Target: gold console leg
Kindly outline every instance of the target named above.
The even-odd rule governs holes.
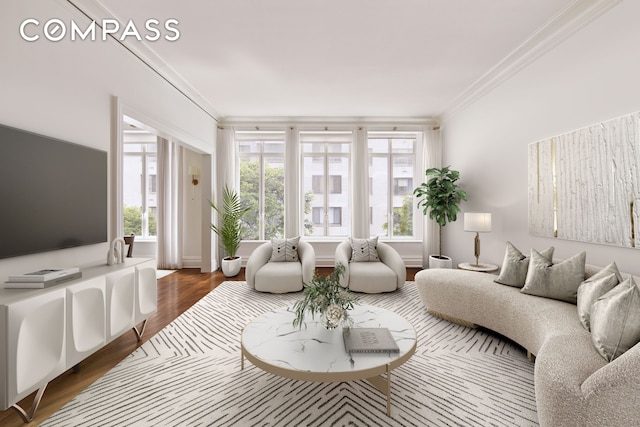
[[[21,407],[17,404],[10,406],[15,410],[16,410],[25,423],[29,423],[33,421],[34,417],[42,398],[48,384],[44,384],[37,392],[33,402],[30,410],[28,413]]]
[[[146,319],[142,322],[141,327],[139,331],[136,325],[135,327],[134,325],[133,330],[136,335],[137,340],[138,342],[142,341],[142,337],[144,333],[146,327],[147,321],[147,319]]]

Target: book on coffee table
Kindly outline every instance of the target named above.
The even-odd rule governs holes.
[[[345,328],[343,331],[343,337],[346,351],[350,353],[353,352],[357,353],[376,352],[400,352],[395,340],[391,334],[388,328]]]

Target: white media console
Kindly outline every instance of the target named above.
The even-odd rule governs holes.
[[[104,262],[81,267],[82,277],[74,280],[44,289],[0,289],[0,360],[5,361],[0,366],[0,403],[2,411],[11,407],[18,411],[26,423],[32,420],[48,382],[73,367],[92,354],[127,331],[132,329],[140,340],[147,318],[157,311],[156,259],[126,258],[124,263],[108,266]],[[16,403],[37,389],[36,397],[30,410],[26,411]],[[140,330],[135,327],[142,323]]]

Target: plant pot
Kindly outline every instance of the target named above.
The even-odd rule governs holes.
[[[223,274],[227,277],[231,277],[236,276],[240,272],[241,266],[241,257],[237,256],[233,258],[226,257],[222,259],[221,267]]]
[[[430,255],[429,258],[429,268],[446,268],[451,269],[452,267],[452,258],[448,257],[449,256]]]

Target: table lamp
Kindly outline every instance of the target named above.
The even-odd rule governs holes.
[[[477,262],[471,266],[477,267],[482,266],[478,263],[480,252],[480,243],[479,232],[491,232],[491,213],[464,213],[464,231],[477,232],[474,241],[474,254]]]

